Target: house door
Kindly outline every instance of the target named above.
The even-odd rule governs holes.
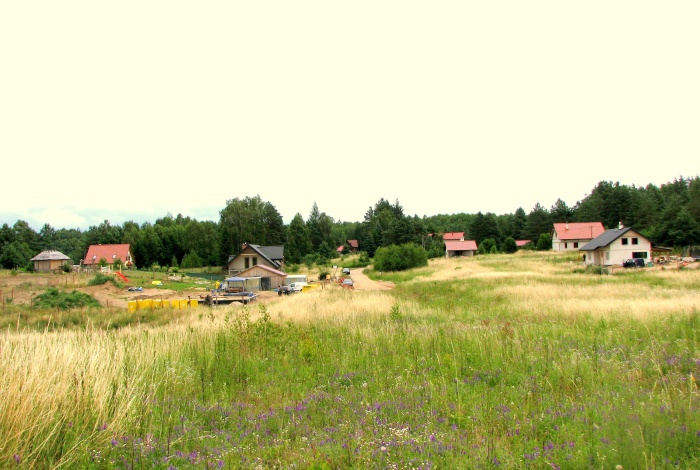
[[[261,290],[266,291],[271,290],[271,278],[269,277],[262,277],[261,280]]]

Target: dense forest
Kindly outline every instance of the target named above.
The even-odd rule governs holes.
[[[377,248],[410,243],[425,249],[431,257],[444,255],[444,246],[439,234],[447,232],[465,232],[465,236],[492,251],[514,252],[514,240],[531,240],[535,249],[551,249],[552,224],[556,222],[601,221],[607,229],[622,224],[636,229],[660,246],[679,248],[700,243],[700,177],[691,178],[680,177],[660,186],[635,187],[604,181],[599,182],[588,195],[571,207],[559,198],[549,209],[538,203],[527,213],[521,206],[510,214],[476,213],[441,214],[420,217],[406,215],[398,200],[394,203],[381,199],[367,210],[361,222],[339,222],[314,204],[306,218],[298,212],[287,226],[274,205],[257,196],[231,199],[220,212],[219,222],[204,221],[168,214],[154,221],[140,224],[128,220],[120,226],[110,224],[109,219],[84,231],[77,229],[56,229],[45,223],[38,232],[20,219],[13,225],[3,224],[0,228],[0,267],[31,269],[30,259],[43,250],[58,250],[78,264],[91,244],[130,243],[138,268],[165,267],[193,268],[208,266],[221,266],[246,243],[265,245],[285,245],[285,258],[289,263],[322,262],[336,255],[336,249],[350,239],[358,239],[360,248],[372,258]]]

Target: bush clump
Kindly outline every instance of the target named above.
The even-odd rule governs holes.
[[[56,288],[48,288],[45,292],[34,297],[33,301],[34,307],[41,308],[67,310],[86,307],[100,307],[99,302],[93,297],[87,294],[74,290],[70,293],[66,292],[61,292]]]
[[[374,260],[374,269],[378,271],[400,271],[422,266],[426,266],[428,262],[427,252],[422,248],[410,243],[398,246],[394,245],[379,248],[375,253]]]
[[[93,286],[102,285],[110,281],[115,287],[122,288],[123,286],[114,276],[106,275],[101,273],[97,273],[88,283],[88,286]]]

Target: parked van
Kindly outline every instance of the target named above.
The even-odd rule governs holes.
[[[308,283],[306,282],[295,282],[291,284],[290,283],[290,287],[292,291],[293,292],[301,292],[303,287],[308,285]]]

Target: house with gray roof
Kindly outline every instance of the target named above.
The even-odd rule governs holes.
[[[61,270],[66,263],[71,264],[71,259],[61,252],[53,250],[47,250],[40,253],[31,259],[34,264],[34,270],[37,272],[49,272]]]
[[[230,275],[234,275],[258,265],[264,265],[275,270],[284,271],[284,246],[263,246],[251,244],[244,244],[240,252],[236,256],[231,256],[223,269]]]
[[[580,248],[584,255],[586,265],[605,266],[622,265],[625,260],[630,259],[644,259],[646,264],[651,259],[652,249],[652,245],[651,241],[632,228],[620,225],[618,228],[607,230]]]

